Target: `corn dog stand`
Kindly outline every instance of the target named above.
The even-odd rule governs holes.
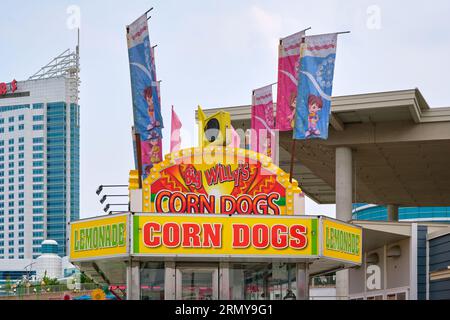
[[[130,212],[77,221],[70,224],[70,260],[97,282],[104,283],[126,290],[127,299],[137,300],[188,299],[200,300],[215,299],[234,300],[308,299],[310,276],[361,265],[362,231],[359,227],[321,216],[297,215],[301,191],[296,181],[289,182],[289,175],[272,163],[269,157],[247,150],[217,146],[205,148],[191,148],[167,155],[164,161],[154,166],[146,179],[140,183],[137,171],[129,172]]]

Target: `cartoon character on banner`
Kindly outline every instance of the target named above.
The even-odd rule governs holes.
[[[313,95],[309,95],[308,100],[308,129],[305,134],[305,137],[308,138],[312,136],[320,136],[321,133],[317,127],[317,123],[319,122],[319,111],[322,109],[323,105],[323,101],[321,97],[319,96]]]
[[[147,131],[151,132],[153,130],[161,127],[161,123],[160,122],[156,120],[155,108],[153,100],[153,94],[152,87],[147,87],[144,91],[144,97],[148,105],[148,113],[150,120],[150,122],[147,128]]]
[[[290,96],[289,103],[289,105],[291,110],[291,114],[288,116],[288,120],[291,124],[291,127],[294,128],[295,126],[296,107],[297,105],[297,97],[298,93],[297,90],[293,90]],[[299,74],[300,64],[300,59],[296,62],[295,67],[295,74],[297,75]]]

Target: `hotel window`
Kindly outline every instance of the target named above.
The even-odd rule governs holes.
[[[44,129],[43,125],[33,125],[33,131],[39,131]]]
[[[18,127],[18,130],[24,130],[24,124],[20,124]]]
[[[9,147],[9,152],[11,152],[9,153],[14,152],[14,146],[10,146],[12,147]]]
[[[43,143],[44,141],[43,137],[38,137],[40,138],[33,138],[33,143],[36,144]]]
[[[24,253],[24,248],[22,247],[19,248],[19,253]]]
[[[9,223],[14,223],[14,217],[9,217],[9,220],[8,218]]]
[[[20,201],[19,202],[19,206],[24,206],[24,201],[22,200]]]
[[[9,139],[9,142],[8,140],[9,145],[13,145],[14,143],[14,139],[12,138],[13,139]]]
[[[24,176],[20,176],[19,178],[19,182],[24,182]]]
[[[33,190],[44,190],[44,185],[33,185]]]
[[[20,153],[19,155],[19,159],[24,159],[24,153]]]
[[[24,185],[22,184],[19,185],[19,190],[24,190]]]
[[[24,232],[22,231],[20,232],[19,233],[19,237],[24,237]]]
[[[9,231],[13,231],[14,229],[14,225],[9,225],[8,229]],[[13,232],[12,234],[14,234]]]
[[[43,159],[44,157],[43,153],[37,153],[33,154],[33,159]]]
[[[9,123],[13,123],[14,121],[14,117],[9,117]]]
[[[4,154],[4,148],[0,148],[0,154]]]
[[[36,145],[34,146],[33,147],[33,151],[43,151],[44,147],[43,149],[43,145]]]
[[[2,118],[0,118],[0,124],[4,124],[4,119]]]
[[[9,191],[14,191],[14,185],[10,185],[8,188]]]
[[[39,109],[43,109],[44,105],[45,104],[40,103],[38,104],[33,104],[33,109],[35,110]]]
[[[44,116],[42,115],[34,115],[33,117],[33,121],[42,121],[44,120]]]
[[[24,145],[19,145],[19,151],[24,151]]]
[[[4,133],[4,128],[2,127],[0,127],[0,133]]]
[[[10,194],[8,196],[9,201],[10,200],[14,200],[14,193]]]
[[[4,146],[4,140],[0,140],[0,146]]]
[[[19,194],[19,199],[24,199],[24,193],[22,192],[20,193]]]
[[[9,126],[8,130],[10,131],[8,132],[13,132],[14,130],[14,126]]]
[[[8,178],[10,179],[8,180],[10,184],[14,183],[14,177],[10,177],[12,178]]]
[[[24,169],[22,168],[23,169],[19,169],[19,175],[23,175],[24,173]]]
[[[20,216],[19,218],[19,222],[24,222],[24,216]]]
[[[19,115],[19,121],[24,121],[24,115]]]
[[[24,230],[24,224],[19,224],[19,230]]]
[[[19,167],[23,167],[24,165],[24,161],[19,161],[18,164],[19,162]]]
[[[43,161],[34,161],[33,163],[33,167],[43,167],[44,165]]]
[[[24,214],[24,208],[19,208],[19,214]],[[23,218],[23,216],[22,216],[18,218]]]
[[[20,137],[19,139],[19,143],[24,143],[24,137]]]

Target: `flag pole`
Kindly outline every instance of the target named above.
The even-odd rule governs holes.
[[[143,176],[142,167],[142,158],[141,139],[139,133],[134,132],[135,139],[137,156],[138,167],[139,179],[139,189],[143,188],[142,187],[142,174]]]
[[[289,182],[292,183],[293,179],[294,164],[295,158],[296,140],[297,139],[294,139],[292,140],[291,155],[290,171],[290,175]]]
[[[294,164],[295,158],[296,140],[297,139],[293,138],[291,152],[290,174],[290,183],[292,183],[293,179]],[[305,37],[303,37],[301,41],[300,54],[300,60],[302,57],[302,52],[303,54],[302,48],[304,47],[305,41]],[[296,122],[294,122],[293,132],[293,134],[295,130],[295,126]],[[298,80],[300,83],[300,76]],[[300,64],[300,69],[301,67],[301,62]]]

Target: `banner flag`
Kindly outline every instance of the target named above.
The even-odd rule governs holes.
[[[127,27],[127,39],[130,69],[132,92],[134,125],[136,132],[140,135],[141,145],[142,171],[144,178],[147,176],[154,163],[159,163],[162,159],[162,134],[163,122],[155,72],[154,67],[147,23],[147,16],[143,15]]]
[[[297,97],[298,77],[300,58],[300,45],[305,34],[304,30],[280,40],[279,49],[278,83],[277,96],[277,107],[276,128],[280,131],[289,131],[293,130],[295,118],[295,110]]]
[[[309,36],[305,38],[305,42],[302,46],[301,61],[298,90],[299,98],[297,102],[294,133],[293,138],[298,140],[315,139],[327,139],[328,135],[329,119],[331,111],[331,101],[337,42],[337,34],[327,34],[323,35]]]
[[[272,90],[272,85],[267,86],[253,91],[253,98],[251,120],[251,129],[252,134],[251,139],[251,148],[253,151],[267,155],[273,159],[275,154],[272,149],[272,146],[275,146],[274,140],[275,136],[274,127],[274,114]]]
[[[182,126],[182,124],[178,116],[175,112],[173,106],[172,106],[171,127],[170,153],[174,152],[179,151],[181,146],[181,139],[180,130]]]

